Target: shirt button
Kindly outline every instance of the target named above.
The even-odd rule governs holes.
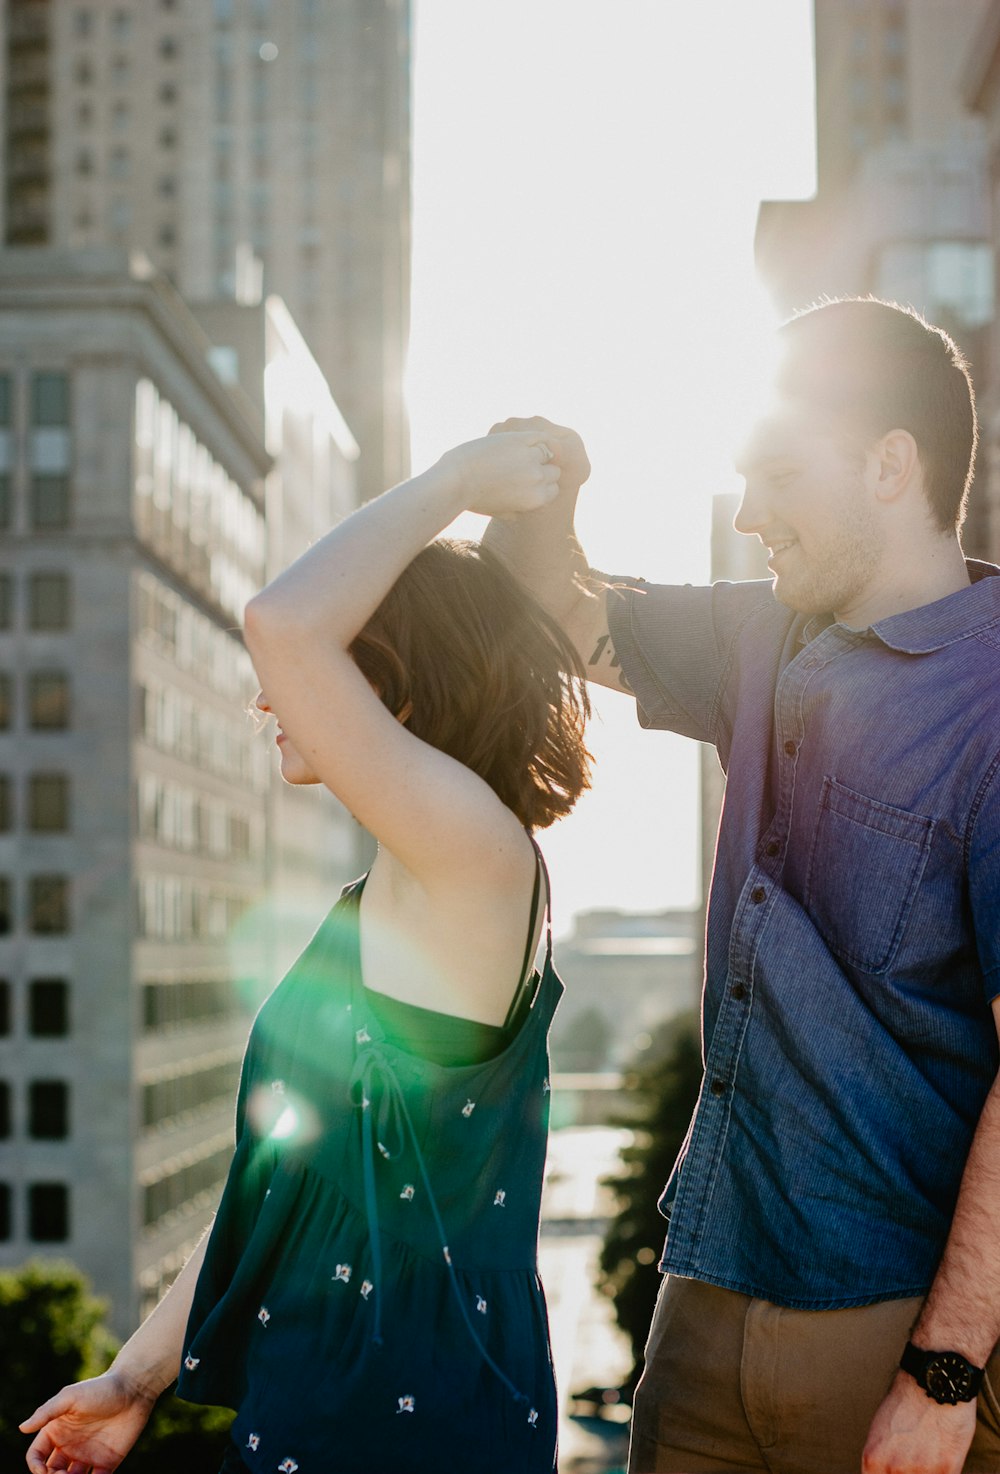
[[[765,901],[767,892],[763,887],[757,886],[751,892],[750,900],[755,904],[759,904]]]
[[[770,857],[776,857],[780,852],[781,846],[779,841],[773,840],[768,842],[765,848],[765,854]]]
[[[738,1001],[742,1001],[746,995],[746,987],[742,984],[737,982],[731,989],[731,997]]]
[[[712,1081],[710,1086],[711,1092],[714,1096],[721,1096],[725,1091],[725,1082],[717,1078]]]
[[[796,743],[792,740],[787,740],[784,744],[784,750],[787,755],[791,756],[795,755],[797,748]]]

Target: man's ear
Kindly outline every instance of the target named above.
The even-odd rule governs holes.
[[[914,482],[922,474],[918,448],[913,436],[908,430],[894,429],[883,436],[870,448],[867,464],[873,491],[877,499],[887,503],[897,500]]]

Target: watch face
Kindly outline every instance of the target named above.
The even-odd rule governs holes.
[[[972,1369],[967,1361],[958,1354],[946,1352],[935,1356],[927,1362],[924,1374],[926,1389],[936,1400],[953,1404],[971,1398],[973,1382]]]

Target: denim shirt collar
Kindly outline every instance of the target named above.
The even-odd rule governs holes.
[[[966,563],[970,578],[970,586],[930,603],[878,621],[860,633],[877,637],[887,648],[913,655],[932,653],[978,633],[987,627],[1000,625],[1000,566],[968,558]],[[815,615],[804,622],[800,636],[801,644],[807,644],[833,622],[830,615]]]

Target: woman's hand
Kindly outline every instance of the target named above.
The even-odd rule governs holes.
[[[455,483],[464,506],[469,510],[489,516],[502,516],[538,510],[552,502],[558,493],[561,473],[557,445],[538,429],[497,432],[445,452],[437,467]]]
[[[591,476],[591,465],[582,438],[574,429],[556,424],[541,416],[524,418],[509,418],[491,427],[490,434],[494,435],[514,431],[531,431],[541,435],[553,451],[561,472],[560,491],[564,492],[571,488],[574,492]]]
[[[101,1376],[65,1387],[41,1406],[19,1426],[22,1432],[37,1434],[26,1453],[26,1463],[32,1474],[48,1474],[52,1470],[61,1470],[71,1474],[108,1474],[117,1469],[140,1435],[155,1406],[156,1398],[137,1389],[112,1368]]]

